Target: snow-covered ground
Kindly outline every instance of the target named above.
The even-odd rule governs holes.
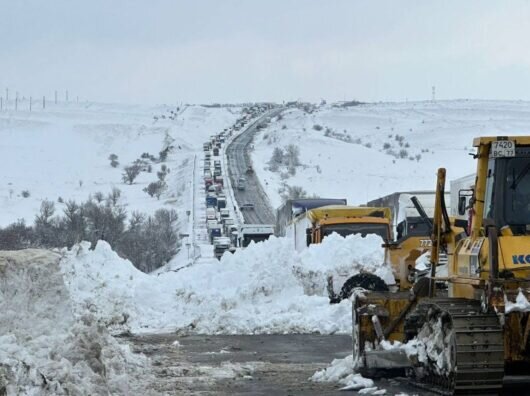
[[[106,196],[114,186],[122,191],[121,203],[130,211],[137,210],[150,214],[161,207],[176,209],[180,218],[191,207],[188,197],[194,154],[202,151],[202,143],[212,135],[232,125],[239,115],[241,108],[208,108],[200,106],[159,106],[155,107],[89,103],[80,104],[65,103],[57,105],[49,104],[45,110],[0,112],[0,155],[5,165],[0,190],[0,227],[24,218],[27,223],[32,223],[43,199],[54,201],[57,211],[61,212],[63,205],[57,199],[85,201],[91,193],[102,192]],[[159,153],[168,143],[174,146],[165,163],[171,171],[166,179],[168,188],[159,201],[142,191],[149,183],[157,180],[156,172],[160,170],[161,163],[152,163],[152,173],[142,172],[131,186],[122,181],[123,169],[146,152],[157,157]],[[111,167],[109,157],[110,153],[117,155],[119,164],[116,168]],[[29,198],[22,197],[22,191],[29,191]]]
[[[310,195],[333,198],[347,198],[350,205],[363,204],[373,199],[398,191],[423,190],[434,190],[437,167],[447,167],[447,179],[451,180],[474,172],[476,164],[471,155],[473,138],[478,136],[519,135],[530,133],[530,102],[514,101],[492,101],[457,100],[453,101],[368,104],[346,108],[324,105],[310,115],[298,109],[288,109],[279,120],[274,121],[256,136],[252,157],[256,171],[274,207],[281,205],[281,198],[278,192],[283,182],[291,186],[301,186]],[[286,173],[286,167],[277,172],[270,172],[268,163],[276,146],[281,148],[294,143],[299,149],[302,166],[297,167],[295,175],[282,180],[281,173]],[[401,149],[405,158],[397,158]]]

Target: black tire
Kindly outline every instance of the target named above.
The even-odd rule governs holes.
[[[353,289],[358,288],[362,288],[366,290],[373,291],[378,291],[380,292],[389,291],[387,284],[379,277],[376,275],[368,273],[360,273],[349,278],[343,285],[339,294],[334,296],[330,296],[330,304],[338,303],[345,299],[349,298],[353,294]]]

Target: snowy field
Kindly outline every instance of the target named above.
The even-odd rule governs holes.
[[[191,205],[187,196],[190,185],[194,154],[202,152],[202,143],[212,135],[232,125],[239,115],[241,108],[207,108],[200,106],[160,106],[154,107],[118,105],[91,103],[84,104],[64,103],[59,105],[49,104],[47,110],[37,109],[33,111],[0,112],[0,154],[5,164],[0,187],[0,226],[4,226],[23,218],[31,225],[43,199],[54,201],[57,212],[61,212],[64,205],[58,202],[59,198],[65,202],[72,199],[82,203],[91,194],[102,192],[105,196],[115,187],[121,190],[122,195],[120,203],[126,206],[128,211],[137,210],[150,214],[161,207],[176,209],[180,217]],[[166,180],[169,187],[159,201],[142,191],[149,183],[157,180],[156,172],[160,170],[161,163],[153,163],[152,173],[142,172],[131,186],[122,181],[123,169],[146,152],[157,157],[168,144],[176,147],[169,154],[165,163],[170,170]],[[115,169],[110,165],[109,154],[117,155],[119,164]],[[23,197],[22,191],[29,191],[29,197]],[[19,108],[26,107],[19,103]]]
[[[530,133],[530,103],[519,101],[485,101],[460,100],[454,101],[368,104],[345,108],[323,105],[310,115],[299,109],[288,109],[280,120],[276,120],[256,136],[252,157],[256,171],[274,207],[281,205],[281,198],[278,192],[284,182],[290,186],[300,186],[310,195],[314,194],[328,198],[346,198],[351,205],[363,204],[373,199],[398,191],[423,190],[434,190],[437,167],[447,167],[447,179],[451,180],[474,172],[476,164],[471,155],[473,138],[479,136],[494,135],[522,135]],[[287,173],[287,167],[282,167],[276,172],[269,172],[269,162],[275,147],[283,148],[291,143],[299,147],[301,166],[296,167],[296,175],[282,178],[281,173]]]

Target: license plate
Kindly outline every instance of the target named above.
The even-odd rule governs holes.
[[[493,158],[508,157],[515,157],[515,142],[508,140],[501,140],[499,141],[493,141],[492,143],[490,156]]]

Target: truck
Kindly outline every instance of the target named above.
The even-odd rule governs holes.
[[[218,194],[217,202],[217,206],[218,210],[220,210],[226,208],[226,197],[219,195]]]
[[[389,208],[360,207],[356,207],[344,205],[329,205],[314,208],[302,213],[293,220],[287,227],[286,232],[286,236],[294,240],[296,251],[302,251],[307,248],[310,244],[321,243],[326,236],[336,233],[344,237],[354,234],[358,234],[365,236],[368,234],[376,234],[380,236],[384,242],[388,242],[392,240],[392,232],[390,226],[391,213]]]
[[[212,207],[217,207],[218,205],[218,197],[213,194],[208,194],[206,197],[206,206],[207,208]]]
[[[231,246],[231,241],[229,237],[214,237],[213,239],[214,253],[215,257],[219,260],[220,260],[225,251],[229,250]]]
[[[222,230],[220,224],[217,223],[216,225],[212,225],[212,226],[208,228],[208,232],[209,238],[210,243],[213,243],[214,238],[223,236],[222,235]]]
[[[216,209],[212,207],[208,207],[206,210],[206,219],[207,221],[212,220],[217,220],[217,213]]]
[[[220,216],[221,220],[225,218],[229,218],[230,216],[230,214],[229,209],[225,208],[221,209],[220,210]]]
[[[416,197],[428,216],[432,218],[434,213],[435,191],[406,191],[404,192],[396,192],[370,201],[365,205],[372,207],[387,207],[391,209],[392,215],[392,227],[396,239],[400,239],[408,229],[408,222],[416,224],[422,223],[418,212],[411,198]],[[450,193],[445,194],[446,203],[449,204],[451,197]]]
[[[222,185],[220,186],[224,187],[224,179],[222,175],[218,175],[214,177],[214,182],[217,184]]]
[[[256,242],[260,242],[268,239],[272,235],[274,235],[274,225],[254,224],[244,224],[239,227],[237,237],[237,247],[247,247],[252,241]]]
[[[275,235],[281,237],[286,236],[286,230],[288,225],[298,216],[313,208],[331,205],[347,205],[347,199],[319,198],[303,198],[301,199],[296,199],[288,200],[276,210],[276,214]]]

